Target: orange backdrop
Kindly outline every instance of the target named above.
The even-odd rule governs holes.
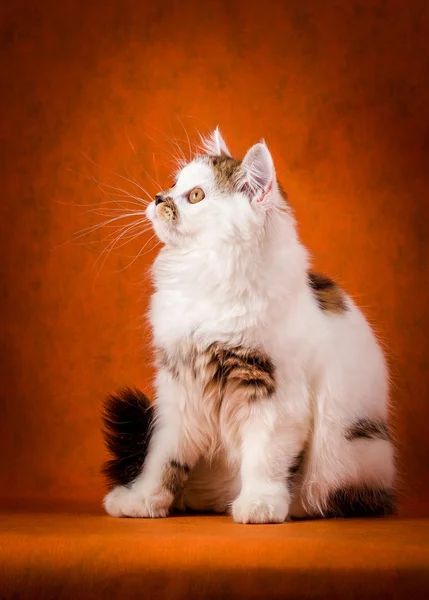
[[[185,128],[192,138],[218,124],[238,157],[263,136],[273,151],[280,178],[295,209],[303,239],[313,253],[316,267],[337,278],[361,305],[384,342],[393,373],[393,422],[398,439],[402,484],[401,513],[419,515],[429,514],[428,258],[429,210],[429,79],[428,36],[429,2],[392,0],[255,2],[248,0],[209,2],[118,0],[80,2],[76,0],[17,0],[2,9],[1,44],[1,243],[2,265],[1,330],[2,366],[0,437],[0,494],[4,502],[100,502],[104,487],[98,471],[104,455],[100,432],[99,408],[103,395],[129,382],[150,390],[151,359],[147,327],[141,318],[151,289],[146,270],[157,251],[148,233],[110,254],[103,266],[109,228],[72,241],[76,232],[105,218],[87,210],[107,198],[90,177],[135,194],[138,189],[120,177],[134,177],[154,194],[156,186],[142,169],[165,186],[171,166],[169,152],[175,153],[174,137],[187,152]],[[126,268],[147,241],[141,257]]]

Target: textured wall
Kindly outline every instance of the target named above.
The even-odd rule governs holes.
[[[264,136],[272,149],[280,178],[296,211],[303,239],[314,254],[316,267],[339,279],[364,309],[384,341],[392,365],[394,422],[399,442],[404,487],[403,514],[429,514],[428,335],[428,304],[429,70],[428,43],[429,4],[425,0],[309,1],[259,2],[232,0],[205,2],[80,1],[19,0],[2,9],[1,44],[2,100],[0,160],[2,285],[0,463],[0,495],[6,500],[44,499],[98,502],[103,489],[98,470],[104,454],[99,432],[99,405],[104,394],[127,382],[147,388],[151,373],[147,331],[141,318],[151,286],[145,275],[156,250],[150,241],[141,258],[125,268],[150,237],[150,233],[111,254],[101,270],[94,263],[103,248],[109,228],[70,244],[73,233],[104,218],[76,205],[93,204],[106,199],[90,177],[136,192],[132,185],[107,170],[135,177],[153,193],[156,187],[142,172],[138,163],[165,184],[171,145],[162,132],[186,141],[178,116],[192,136],[219,123],[232,150],[240,157],[248,146]]]

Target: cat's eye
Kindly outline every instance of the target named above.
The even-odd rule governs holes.
[[[205,194],[203,190],[200,188],[195,188],[189,193],[188,197],[188,201],[191,203],[197,203],[201,201],[205,198]]]

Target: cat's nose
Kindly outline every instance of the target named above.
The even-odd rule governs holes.
[[[163,193],[159,193],[155,195],[155,205],[157,205],[165,201],[165,197],[161,194]]]

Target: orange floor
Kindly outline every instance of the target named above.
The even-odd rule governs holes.
[[[412,600],[429,597],[429,520],[405,519],[292,522],[281,525],[255,526],[234,525],[230,518],[221,516],[180,516],[162,520],[113,519],[96,512],[26,512],[9,510],[0,513],[0,598],[74,599],[113,598],[177,599],[192,598],[405,598]]]

